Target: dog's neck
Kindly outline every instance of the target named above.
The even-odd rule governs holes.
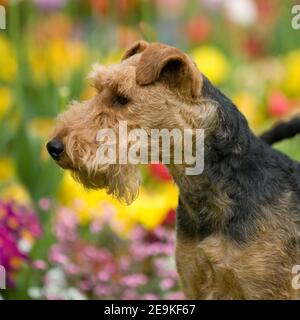
[[[190,222],[201,229],[204,225],[208,224],[214,227],[214,229],[222,229],[232,214],[231,208],[230,187],[232,187],[225,184],[225,179],[221,178],[221,172],[218,170],[212,172],[208,164],[201,175],[186,175],[184,167],[172,165],[168,167],[175,182],[179,188],[179,205]]]
[[[199,230],[203,230],[207,233],[218,231],[223,229],[234,214],[232,197],[235,191],[235,174],[239,169],[247,154],[252,151],[252,146],[257,144],[258,138],[251,132],[245,119],[241,113],[237,110],[236,106],[205,78],[204,81],[203,93],[205,98],[210,99],[218,103],[219,107],[217,111],[217,116],[219,117],[218,126],[209,139],[209,144],[205,144],[204,171],[199,175],[186,175],[185,166],[181,165],[168,165],[169,170],[180,190],[178,216],[185,215],[181,220],[189,221],[189,223],[194,225],[195,232],[199,233]],[[188,233],[192,233],[187,221]]]

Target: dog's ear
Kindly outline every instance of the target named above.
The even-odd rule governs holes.
[[[196,98],[201,93],[202,76],[194,63],[188,56],[176,48],[157,43],[148,46],[143,52],[139,63],[137,67],[136,76],[137,83],[140,85],[147,85],[159,80],[163,81],[168,85],[174,89],[181,91],[181,93],[185,95],[189,94]]]
[[[122,58],[122,61],[125,60],[130,57],[145,50],[149,45],[148,42],[141,40],[139,41],[134,42],[132,46],[126,50]]]

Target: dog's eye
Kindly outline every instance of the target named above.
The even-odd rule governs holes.
[[[120,95],[116,95],[115,100],[115,105],[120,106],[125,106],[127,103],[128,105],[128,103],[130,99],[128,97]]]

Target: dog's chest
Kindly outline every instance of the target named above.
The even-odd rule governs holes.
[[[228,298],[236,299],[243,298],[238,278],[234,267],[239,254],[239,249],[234,247],[230,241],[220,236],[211,236],[199,242],[177,241],[176,252],[176,261],[178,271],[184,291],[188,298],[197,299],[217,299]]]
[[[230,241],[221,236],[210,236],[199,242],[196,246],[198,251],[202,250],[213,265],[218,268],[231,268],[240,250],[235,247]]]
[[[246,245],[240,246],[236,244],[229,239],[222,235],[212,235],[199,242],[177,237],[176,250],[176,263],[183,290],[186,296],[191,299],[288,299],[295,298],[296,292],[292,290],[292,276],[291,272],[293,265],[297,262],[293,248],[287,249],[280,237],[274,236],[274,232],[268,232],[261,235],[254,241]]]

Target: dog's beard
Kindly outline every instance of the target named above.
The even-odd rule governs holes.
[[[68,167],[71,171],[73,177],[85,187],[89,189],[105,189],[107,193],[111,195],[119,200],[128,204],[132,203],[138,195],[141,180],[139,171],[137,165],[131,164],[120,164],[116,163],[110,164],[105,164],[101,163],[96,155],[96,150],[89,143],[78,142],[78,137],[76,140],[73,138],[66,143],[66,153],[70,163]]]
[[[124,165],[116,164],[110,164],[97,169],[97,171],[93,170],[85,170],[85,169],[73,171],[72,172],[73,177],[83,185],[87,188],[96,189],[105,189],[107,193],[113,196],[119,200],[128,204],[132,203],[134,201],[138,194],[141,179],[140,176],[139,171],[136,165],[128,164]]]

